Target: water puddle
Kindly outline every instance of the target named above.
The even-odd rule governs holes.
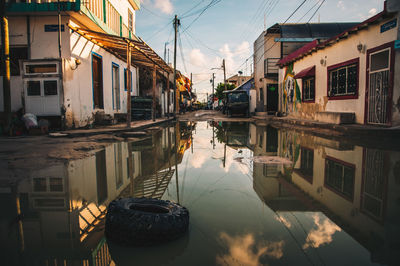
[[[396,264],[400,245],[400,151],[379,149],[266,126],[258,126],[244,122],[182,122],[152,130],[147,134],[136,136],[135,141],[116,142],[81,159],[49,164],[26,173],[26,178],[12,184],[0,183],[0,194],[3,213],[0,219],[3,259],[5,265],[157,265],[348,265]],[[176,201],[190,210],[189,232],[178,240],[155,247],[121,247],[113,243],[108,243],[104,236],[104,221],[107,205],[117,197],[148,197]]]

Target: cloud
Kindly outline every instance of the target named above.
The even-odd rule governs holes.
[[[314,222],[317,227],[316,229],[312,229],[308,234],[306,239],[306,243],[303,245],[303,249],[307,249],[308,247],[317,248],[322,245],[327,244],[328,244],[333,241],[332,240],[333,235],[338,231],[342,231],[340,230],[342,229],[332,222],[327,218],[324,219],[326,220],[321,221],[321,217],[316,214],[314,215],[313,216]]]
[[[154,3],[154,7],[160,10],[164,13],[169,15],[173,13],[173,6],[170,0],[155,0]]]
[[[253,235],[251,234],[247,234],[242,236],[232,237],[227,234],[222,232],[219,237],[222,242],[226,243],[229,251],[229,253],[224,255],[218,255],[216,259],[217,264],[220,265],[261,265],[260,258],[265,255],[274,259],[279,259],[283,257],[283,250],[284,240],[272,242],[262,241],[267,243],[265,244],[257,243]]]
[[[337,6],[339,8],[343,10],[347,9],[346,8],[343,1],[338,1]]]
[[[237,47],[235,51],[235,55],[238,55],[242,58],[246,58],[247,56],[250,52],[250,47],[249,42],[245,41],[243,42],[238,46]]]
[[[192,49],[190,53],[190,63],[195,66],[201,67],[205,65],[206,65],[206,60],[204,54],[199,50],[201,49]]]
[[[368,16],[373,16],[377,13],[377,9],[375,8],[371,8],[373,9],[370,9],[368,13],[370,15]]]

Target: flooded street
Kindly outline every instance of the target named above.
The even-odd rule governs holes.
[[[0,204],[4,210],[0,219],[2,265],[371,265],[375,264],[396,265],[400,245],[400,151],[375,149],[371,147],[355,145],[348,141],[323,138],[299,132],[246,122],[192,122],[188,121],[150,129],[141,137],[114,142],[104,148],[87,151],[87,156],[74,160],[55,160],[22,173],[3,164],[1,171],[4,176],[18,176],[17,182],[0,182]],[[114,243],[108,243],[104,235],[104,222],[108,204],[119,197],[147,197],[175,201],[188,208],[190,215],[189,231],[183,238],[161,245],[152,247],[122,247]],[[37,158],[32,158],[25,163],[32,166]]]

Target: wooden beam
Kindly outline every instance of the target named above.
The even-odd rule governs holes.
[[[131,73],[130,69],[131,61],[131,48],[129,43],[128,42],[126,47],[127,51],[127,56],[126,61],[127,59],[127,65],[126,70],[127,72],[125,76],[126,76],[127,92],[127,127],[130,128],[131,126],[131,85],[132,87],[131,80]]]

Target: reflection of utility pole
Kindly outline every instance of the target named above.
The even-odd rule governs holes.
[[[212,125],[213,138],[212,143],[213,147],[213,151],[215,148],[215,138],[214,125]]]
[[[178,134],[180,134],[179,131],[179,122],[176,123],[175,132],[175,139],[176,149],[175,161],[176,181],[177,199],[178,203],[180,203],[179,196],[179,190],[178,173],[178,165],[179,147],[179,143]]]
[[[215,73],[212,73],[212,79],[210,81],[212,84],[212,102],[211,100],[212,106],[213,111],[214,109],[214,89],[215,83],[214,85],[215,79]]]
[[[224,155],[223,166],[225,169],[226,161],[226,142],[224,145]]]

